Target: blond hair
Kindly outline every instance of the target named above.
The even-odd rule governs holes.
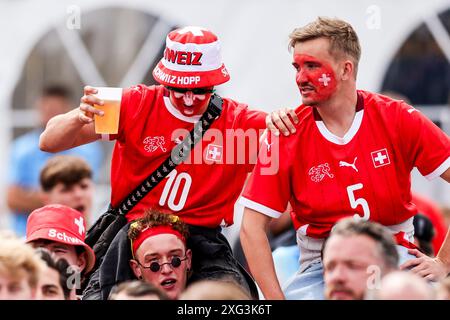
[[[296,43],[321,38],[325,38],[330,41],[329,54],[340,57],[345,56],[350,57],[354,64],[354,74],[356,79],[357,70],[361,54],[361,49],[358,37],[352,26],[348,23],[342,20],[336,18],[318,17],[316,20],[306,25],[306,26],[294,29],[289,36],[290,40],[290,47],[295,47]]]
[[[36,288],[37,286],[40,274],[45,266],[43,261],[41,260],[32,247],[24,243],[20,239],[4,238],[0,242],[0,274],[5,275],[10,278],[15,279],[20,279],[24,277],[28,277],[28,282],[31,288]]]

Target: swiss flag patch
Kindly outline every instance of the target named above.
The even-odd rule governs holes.
[[[372,152],[371,153],[372,160],[375,167],[376,168],[388,165],[390,164],[390,160],[388,152],[386,148]]]

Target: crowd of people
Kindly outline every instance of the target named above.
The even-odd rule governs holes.
[[[32,147],[45,155],[45,163],[34,165],[41,188],[11,183],[12,208],[32,211],[16,215],[26,219],[24,240],[19,229],[14,233],[0,233],[0,299],[137,300],[366,299],[449,299],[450,235],[439,223],[445,220],[440,214],[432,213],[412,195],[410,173],[415,166],[428,179],[441,178],[450,183],[450,137],[407,102],[355,88],[361,50],[358,37],[352,26],[343,20],[320,17],[307,25],[296,29],[290,35],[297,84],[303,103],[295,109],[284,108],[270,113],[249,109],[247,105],[215,94],[215,87],[230,80],[230,76],[221,59],[219,40],[213,32],[201,27],[186,27],[173,30],[167,35],[164,55],[152,73],[159,85],[137,85],[122,90],[118,133],[98,134],[95,130],[95,118],[105,115],[97,106],[103,105],[95,87],[86,86],[78,107],[68,112],[60,111],[47,119]],[[79,157],[72,155],[50,155],[91,145],[99,140],[115,140],[111,166],[111,198],[109,210],[94,224],[91,215],[95,167]],[[237,200],[245,207],[240,234],[243,256],[239,258],[221,231],[234,223],[234,208]],[[276,250],[289,246],[287,258],[280,263]],[[275,246],[268,229],[285,235]],[[21,162],[42,161],[43,157],[34,157],[30,151]],[[31,195],[36,196],[33,206],[26,204]]]

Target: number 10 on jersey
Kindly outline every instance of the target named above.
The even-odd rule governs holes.
[[[159,201],[159,205],[163,206],[167,204],[170,209],[174,211],[179,211],[183,209],[186,202],[187,198],[192,182],[192,178],[188,173],[184,172],[179,174],[175,168],[166,178],[168,180],[165,185]],[[179,193],[180,185],[184,179],[184,185],[181,191],[181,195],[178,203],[174,203]]]

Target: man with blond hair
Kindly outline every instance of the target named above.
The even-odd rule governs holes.
[[[266,137],[272,147],[260,150],[260,158],[244,191],[241,202],[245,207],[241,232],[241,241],[251,271],[267,299],[323,299],[323,269],[320,254],[323,242],[328,236],[333,225],[342,218],[351,216],[358,220],[371,220],[384,225],[395,237],[403,269],[408,267],[430,280],[444,277],[450,270],[450,241],[446,241],[435,259],[427,258],[417,250],[413,250],[413,218],[418,210],[412,201],[410,173],[415,166],[428,180],[440,177],[450,183],[450,138],[420,112],[404,102],[356,88],[356,79],[361,50],[357,34],[349,23],[338,19],[319,18],[313,22],[292,32],[290,45],[293,49],[293,65],[296,71],[296,81],[304,102],[296,111],[300,120],[296,127],[296,134],[277,138],[273,135]],[[265,230],[272,218],[278,218],[285,210],[289,202],[293,209],[291,216],[297,232],[297,241],[300,251],[300,269],[283,290],[278,283]],[[271,149],[279,149],[279,172],[273,175],[260,174],[271,156]]]
[[[43,270],[44,264],[31,246],[24,244],[21,240],[12,238],[2,238],[0,242],[0,300],[30,300],[35,299],[37,287],[41,271]]]

